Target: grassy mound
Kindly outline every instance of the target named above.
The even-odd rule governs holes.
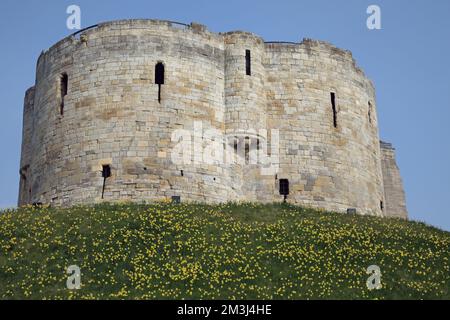
[[[329,213],[287,205],[226,204],[222,205],[181,204],[176,205],[159,203],[152,205],[103,205],[65,209],[29,208],[3,211],[0,215],[0,298],[51,299],[303,299],[418,299],[450,299],[450,234],[421,224],[397,220]],[[80,266],[82,286],[80,290],[67,290],[67,268],[72,265]],[[380,290],[368,290],[366,269],[371,265],[379,266],[382,274]]]

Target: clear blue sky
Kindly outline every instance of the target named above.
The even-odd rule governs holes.
[[[0,207],[10,207],[16,204],[18,190],[23,98],[25,90],[34,83],[36,61],[41,51],[72,32],[66,28],[66,7],[71,4],[80,5],[82,12],[82,28],[104,21],[127,18],[150,18],[174,20],[187,23],[196,21],[207,25],[210,30],[218,32],[240,29],[253,32],[268,40],[299,41],[305,37],[329,41],[338,46],[352,51],[358,63],[376,85],[381,139],[394,143],[397,150],[398,161],[406,188],[408,207],[411,219],[422,221],[450,231],[449,199],[450,200],[450,2],[446,0],[369,0],[240,1],[236,0],[218,1],[207,0],[199,1],[144,0],[110,1],[103,0],[87,1],[42,0],[38,1],[0,0],[0,97],[1,105],[0,130],[0,149],[2,153],[0,171]],[[382,30],[369,31],[366,27],[366,8],[371,4],[380,5],[382,12]]]

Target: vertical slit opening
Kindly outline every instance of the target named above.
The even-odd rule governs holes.
[[[331,98],[331,102],[333,115],[333,124],[334,128],[337,128],[337,115],[336,100],[336,96],[334,92],[331,92],[330,94]]]
[[[104,199],[104,194],[106,183],[106,179],[110,177],[111,177],[111,166],[109,165],[102,165],[102,173],[103,181],[102,194],[101,199]]]
[[[250,76],[251,74],[251,54],[250,50],[246,50],[246,75]]]
[[[155,67],[155,84],[159,85],[158,86],[158,102],[161,103],[161,86],[164,85],[165,75],[165,68],[163,63],[162,62],[158,62]]]
[[[67,73],[62,73],[60,79],[60,93],[61,97],[60,110],[60,115],[64,115],[64,113],[65,99],[68,93],[68,77]]]
[[[249,137],[245,137],[245,163],[248,164],[250,159],[249,155],[250,151],[250,139]]]
[[[369,123],[372,123],[372,105],[370,101],[368,103],[368,115]]]

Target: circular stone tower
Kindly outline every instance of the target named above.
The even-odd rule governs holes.
[[[297,44],[279,43],[266,43],[256,35],[240,31],[215,34],[195,22],[189,25],[159,20],[125,20],[104,23],[81,31],[58,42],[39,57],[35,85],[27,91],[25,99],[19,204],[40,203],[64,206],[105,201],[152,201],[166,199],[186,201],[219,202],[246,200],[269,202],[283,200],[279,188],[281,180],[289,186],[288,202],[340,211],[352,208],[363,214],[387,215],[382,209],[385,202],[374,87],[356,65],[350,53],[323,42],[307,40]],[[264,171],[261,163],[248,163],[249,152],[269,150],[273,171]],[[230,163],[228,157],[231,152],[239,161]],[[245,153],[236,152],[242,145]]]

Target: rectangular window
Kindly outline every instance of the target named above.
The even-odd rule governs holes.
[[[65,98],[67,96],[68,92],[68,75],[65,73],[64,72],[61,76],[60,81],[60,91],[61,97],[60,110],[60,114],[62,115],[64,114],[64,110]]]
[[[102,171],[103,183],[101,199],[104,199],[104,195],[106,183],[106,179],[111,177],[111,166],[109,165],[102,165]]]
[[[61,77],[61,96],[64,97],[68,94],[68,76],[65,72]]]
[[[251,54],[250,50],[246,50],[246,75],[250,76],[251,74]]]
[[[107,178],[111,177],[111,169],[110,165],[103,165],[102,168],[102,177],[106,179]]]
[[[250,139],[251,138],[247,137],[245,139],[245,163],[248,164],[250,159]]]
[[[337,115],[336,100],[335,93],[333,92],[330,93],[331,97],[331,100],[333,116],[333,124],[336,129],[337,127]]]
[[[280,184],[279,189],[280,195],[286,196],[289,195],[289,180],[287,179],[280,179]]]
[[[163,63],[162,62],[158,62],[155,67],[155,84],[159,85],[158,86],[158,102],[161,103],[161,86],[165,84],[165,67]]]
[[[172,196],[171,199],[172,199],[172,203],[176,204],[180,204],[181,202],[181,196]]]
[[[155,84],[162,85],[166,84],[165,83],[165,67],[163,63],[162,62],[158,62],[155,67]]]

